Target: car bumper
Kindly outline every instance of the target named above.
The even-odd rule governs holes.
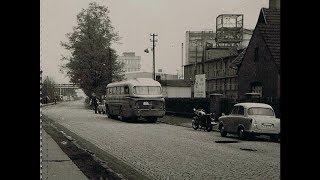
[[[269,128],[262,128],[259,126],[254,124],[249,127],[249,128],[245,130],[245,132],[253,134],[266,135],[275,135],[280,134],[280,126],[276,125],[275,127]]]
[[[280,133],[280,131],[275,129],[273,130],[266,130],[256,129],[253,129],[249,130],[244,131],[253,135],[279,135]]]

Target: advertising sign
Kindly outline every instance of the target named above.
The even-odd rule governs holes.
[[[197,98],[205,98],[206,96],[206,81],[205,74],[200,74],[195,76],[194,93],[194,97]]]

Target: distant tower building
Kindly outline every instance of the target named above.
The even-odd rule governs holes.
[[[135,56],[135,52],[124,52],[123,55],[118,57],[118,61],[123,63],[124,65],[123,70],[126,72],[124,73],[131,72],[135,72],[140,71],[141,67],[141,56]]]
[[[196,62],[201,62],[202,58],[203,50],[204,45],[205,47],[205,42],[207,42],[213,44],[214,47],[215,45],[215,33],[212,31],[186,31],[185,54],[185,63],[186,65],[195,63],[196,59],[198,61]]]

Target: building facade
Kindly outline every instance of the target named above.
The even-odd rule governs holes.
[[[123,66],[125,73],[128,72],[135,72],[140,71],[141,67],[141,56],[135,56],[135,52],[125,52],[124,51],[123,56],[119,56],[117,60],[120,62],[121,62],[125,65]]]
[[[231,56],[235,56],[238,55],[238,50],[235,48],[228,48],[222,47],[224,48],[211,48],[206,50],[205,61],[206,61],[214,59],[222,58]],[[201,61],[200,61],[197,63],[201,63]]]
[[[214,47],[215,45],[215,33],[212,31],[186,31],[185,53],[185,63],[186,65],[194,63],[195,63],[196,59],[198,62],[201,61],[205,44],[203,43],[207,42],[213,44]]]
[[[153,78],[153,73],[151,72],[128,72],[123,74],[126,76],[124,78],[128,80],[128,79],[143,78]],[[163,80],[176,80],[178,79],[178,75],[162,73],[156,73],[156,76],[161,76],[159,77]]]
[[[272,6],[277,4],[275,1],[270,1],[270,8],[263,8],[261,9],[257,24],[254,30],[253,35],[247,48],[242,61],[238,65],[238,96],[243,99],[246,93],[253,92],[260,93],[263,99],[280,99],[280,9]]]
[[[233,61],[238,55],[236,54],[234,55],[218,58],[208,60],[203,63],[199,63],[195,66],[194,64],[184,65],[184,74],[185,80],[190,80],[193,85],[195,74],[206,74],[206,95],[207,97],[211,94],[217,93],[222,94],[229,98],[236,99],[238,98],[238,89],[237,70],[231,68],[230,66]],[[194,93],[194,89],[192,84],[192,94]]]
[[[185,53],[185,63],[186,65],[190,64],[194,64],[197,60],[197,62],[201,62],[205,45],[205,42],[210,43],[215,52],[210,54],[214,54],[217,56],[221,57],[228,56],[230,55],[229,50],[231,48],[215,48],[216,46],[216,33],[212,31],[188,31],[186,32]],[[250,40],[253,33],[253,30],[247,29],[243,29],[243,39],[240,45],[237,49],[242,49],[248,46]],[[205,59],[211,59],[216,57],[210,57],[206,56]],[[204,52],[207,53],[209,52]]]

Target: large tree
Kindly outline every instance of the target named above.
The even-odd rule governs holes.
[[[53,79],[48,77],[48,76],[43,80],[42,87],[42,95],[43,103],[46,98],[50,98],[46,100],[48,100],[48,102],[52,102],[56,95],[55,93],[55,89],[54,85],[55,83]]]
[[[104,95],[106,90],[106,85],[111,82],[122,80],[123,78],[122,64],[116,61],[117,57],[116,51],[111,48],[112,43],[118,42],[119,38],[118,34],[114,29],[108,16],[109,12],[107,7],[99,5],[95,2],[89,4],[88,9],[83,9],[77,16],[77,25],[73,28],[73,32],[66,35],[68,40],[67,42],[61,42],[62,46],[72,54],[69,56],[62,56],[62,60],[68,61],[62,68],[70,78],[70,81],[79,85],[86,95],[90,97],[93,92],[99,96]]]

